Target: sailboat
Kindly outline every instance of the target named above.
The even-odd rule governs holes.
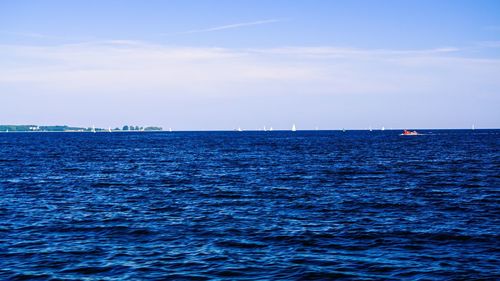
[[[110,132],[111,134],[112,131],[110,127],[108,127],[108,132]]]
[[[384,125],[381,129],[381,131],[384,131],[385,129]]]
[[[92,133],[96,133],[96,130],[94,124],[92,127]]]
[[[296,131],[296,127],[294,123],[293,125],[291,131],[295,132]]]
[[[372,127],[370,125],[369,130],[371,133],[372,131]]]
[[[273,129],[274,128],[270,127],[269,131],[273,131]]]
[[[237,131],[239,132],[243,132],[242,131],[241,127],[238,127]]]
[[[476,125],[472,124],[472,128],[470,129],[475,130],[475,126]]]
[[[169,128],[169,132],[172,132],[172,128]]]

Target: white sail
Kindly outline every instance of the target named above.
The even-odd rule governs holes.
[[[296,131],[296,127],[294,123],[291,130],[295,132]]]
[[[384,125],[381,129],[381,131],[384,131],[385,129]]]
[[[92,127],[92,132],[95,133],[96,133],[96,130],[94,124]]]
[[[476,125],[472,124],[472,130],[475,130],[475,126]]]

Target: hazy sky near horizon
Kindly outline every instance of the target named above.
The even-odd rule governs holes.
[[[161,1],[99,0],[72,1],[56,0],[34,1],[0,1],[0,124],[64,124],[84,126],[160,125],[178,130],[251,129],[266,127],[289,129],[294,122],[299,129],[378,128],[469,128],[473,123],[479,128],[500,128],[500,1],[431,1],[421,0],[409,1],[247,0],[236,1],[222,0],[177,0]]]

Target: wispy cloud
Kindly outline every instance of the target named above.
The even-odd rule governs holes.
[[[371,116],[389,114],[388,120],[392,120],[394,110],[415,108],[412,118],[428,118],[433,126],[446,114],[456,117],[455,112],[465,115],[463,110],[488,112],[490,120],[498,120],[498,111],[493,108],[498,102],[500,59],[469,57],[453,48],[444,48],[421,50],[391,50],[326,47],[302,47],[250,49],[191,47],[179,47],[125,40],[107,40],[74,44],[52,45],[0,45],[0,96],[6,104],[23,105],[0,111],[0,119],[16,116],[24,116],[17,111],[20,107],[26,115],[37,113],[38,121],[58,111],[66,121],[69,115],[84,121],[91,113],[116,123],[127,122],[140,106],[147,123],[157,123],[159,118],[166,120],[185,120],[186,128],[200,123],[199,128],[217,128],[234,126],[230,123],[240,118],[262,122],[267,118],[283,118],[297,116],[297,112],[309,116],[330,116],[332,120],[357,120],[360,110]],[[279,116],[273,116],[276,107],[280,107]],[[412,116],[404,112],[400,112],[401,116]],[[186,107],[193,108],[188,113]],[[383,101],[376,106],[377,100]],[[487,103],[479,104],[482,99]]]
[[[55,37],[45,35],[40,33],[28,32],[19,32],[4,30],[0,30],[0,34],[10,35],[15,36],[23,37],[36,38],[42,39],[47,38],[53,38]]]
[[[280,48],[258,49],[251,50],[254,52],[266,54],[294,56],[298,58],[303,57],[303,58],[332,59],[341,58],[362,59],[385,58],[407,57],[426,56],[453,54],[462,51],[462,48],[448,47],[414,50],[378,49],[365,49],[345,47],[336,47],[325,46],[321,47],[288,47]]]
[[[444,48],[416,50],[391,50],[324,47],[301,47],[249,49],[174,47],[138,41],[109,40],[98,42],[90,42],[52,46],[38,46],[0,45],[0,58],[9,63],[0,68],[0,82],[38,82],[58,88],[82,89],[95,86],[105,89],[137,88],[154,86],[158,89],[179,89],[196,88],[195,92],[206,93],[208,89],[222,89],[226,85],[244,83],[256,85],[269,85],[271,81],[288,84],[289,89],[298,89],[297,84],[312,85],[316,88],[338,93],[394,91],[401,92],[419,88],[423,84],[416,81],[423,77],[427,80],[434,80],[441,75],[441,68],[456,72],[459,68],[465,70],[472,68],[485,70],[492,66],[497,72],[500,60],[469,58],[458,55],[456,48]],[[394,77],[401,77],[400,82],[392,83]]]
[[[266,20],[261,20],[249,22],[246,22],[230,24],[225,25],[215,26],[207,28],[197,29],[180,32],[168,34],[163,34],[165,35],[180,34],[188,34],[199,33],[212,32],[231,29],[235,29],[252,26],[262,25],[274,23],[281,22],[285,21],[287,19],[264,19]]]
[[[7,35],[8,37],[19,38],[27,38],[35,40],[43,40],[52,41],[52,40],[60,42],[67,42],[71,41],[76,42],[80,42],[83,40],[88,40],[91,38],[78,37],[58,36],[47,34],[35,32],[27,31],[20,31],[4,30],[0,30],[0,34]]]

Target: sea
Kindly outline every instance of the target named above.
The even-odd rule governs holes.
[[[500,130],[424,130],[417,136],[400,136],[401,130],[375,131],[169,132],[103,133],[0,133],[0,280],[500,280]]]

